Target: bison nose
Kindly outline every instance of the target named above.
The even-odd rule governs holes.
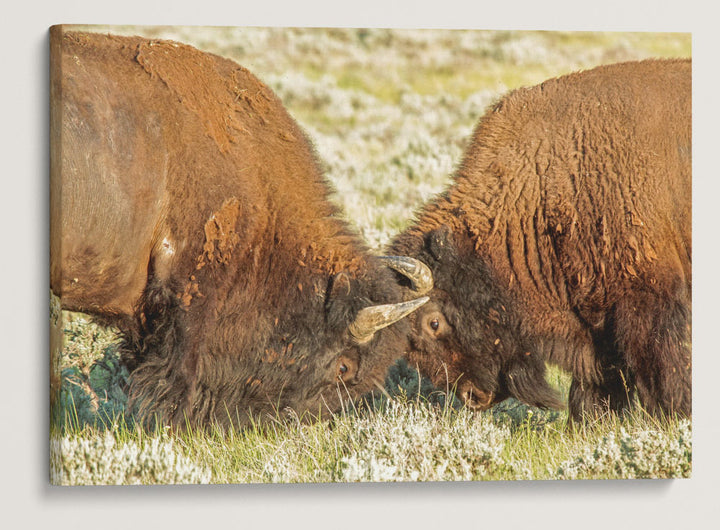
[[[472,410],[476,410],[481,411],[486,410],[492,406],[495,395],[493,391],[486,392],[479,389],[471,382],[466,379],[459,384],[457,394],[463,401],[466,407]]]

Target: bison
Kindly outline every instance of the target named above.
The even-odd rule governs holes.
[[[558,394],[545,380],[545,361],[562,367],[573,376],[568,399],[571,422],[609,411],[620,413],[631,408],[636,395],[643,408],[653,415],[691,415],[691,59],[653,60],[602,66],[513,91],[488,110],[477,125],[451,186],[419,211],[412,225],[392,240],[390,252],[415,257],[430,267],[435,284],[430,302],[413,315],[408,358],[438,385],[456,384],[456,391],[470,408],[485,409],[510,396],[534,406],[557,408],[564,406]]]
[[[121,357],[130,370],[129,399],[145,419],[175,426],[198,425],[243,426],[261,416],[290,408],[305,417],[340,408],[343,398],[359,396],[382,382],[387,367],[403,353],[395,349],[406,332],[390,326],[428,300],[426,296],[403,302],[403,290],[391,268],[425,272],[422,265],[400,257],[389,260],[373,256],[329,200],[330,189],[309,141],[275,95],[246,69],[231,61],[177,42],[71,32],[58,26],[51,28],[51,290],[59,297],[64,309],[92,314],[122,329]]]

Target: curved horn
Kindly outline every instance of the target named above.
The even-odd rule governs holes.
[[[426,296],[406,302],[372,306],[361,309],[358,313],[355,320],[348,327],[349,332],[358,345],[367,342],[371,339],[375,332],[392,324],[414,311],[430,299]]]
[[[419,295],[427,294],[433,287],[433,280],[432,273],[428,266],[416,259],[404,256],[379,256],[379,258],[386,263],[386,265],[407,277],[411,281],[413,291]]]

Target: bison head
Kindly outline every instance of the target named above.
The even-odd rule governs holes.
[[[415,295],[412,300],[402,301],[403,293],[395,275],[380,258],[368,256],[362,269],[353,273],[341,272],[329,276],[312,272],[309,268],[285,268],[285,283],[272,282],[256,283],[249,289],[225,268],[208,266],[194,273],[197,292],[186,305],[177,294],[181,289],[153,283],[145,292],[141,304],[142,332],[136,335],[136,343],[126,344],[126,363],[132,367],[130,396],[144,417],[181,427],[187,423],[198,425],[240,426],[290,410],[309,421],[339,410],[348,399],[354,399],[382,385],[388,368],[402,353],[409,328],[404,318],[429,300]],[[408,281],[418,281],[410,275]]]
[[[355,399],[368,392],[382,388],[387,370],[392,363],[404,353],[403,348],[410,330],[406,318],[430,299],[417,293],[409,301],[403,301],[403,288],[398,284],[396,276],[386,265],[401,261],[415,265],[401,272],[406,281],[414,283],[422,282],[422,277],[430,275],[430,271],[424,264],[410,258],[380,257],[368,259],[368,271],[360,277],[352,278],[349,274],[340,273],[332,277],[325,298],[324,325],[318,324],[318,329],[325,328],[324,336],[326,344],[312,348],[317,354],[313,356],[319,364],[309,377],[316,377],[315,385],[309,387],[305,386],[304,394],[307,404],[301,404],[300,409],[317,410],[319,402],[328,411],[338,410],[347,399]]]
[[[470,409],[484,410],[511,396],[530,405],[546,408],[563,408],[560,396],[545,380],[545,364],[533,347],[524,340],[520,332],[519,312],[496,280],[493,270],[477,255],[467,236],[454,234],[446,225],[420,234],[406,233],[400,236],[393,245],[395,252],[399,249],[427,264],[433,273],[434,285],[429,293],[430,301],[408,318],[409,334],[407,360],[418,367],[439,388],[453,389]]]

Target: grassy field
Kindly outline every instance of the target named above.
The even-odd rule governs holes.
[[[510,400],[483,414],[472,414],[439,395],[408,366],[400,361],[387,376],[388,397],[372,411],[349,410],[327,421],[306,425],[286,416],[267,427],[226,434],[212,433],[176,434],[161,430],[149,432],[137,427],[126,413],[122,386],[128,374],[117,362],[116,331],[99,326],[83,315],[64,313],[65,345],[61,359],[62,383],[61,406],[51,428],[51,480],[63,484],[485,480],[538,479],[689,477],[691,469],[691,425],[687,422],[653,420],[640,411],[623,420],[605,418],[580,430],[566,429],[566,412],[544,412]],[[237,60],[270,86],[312,138],[327,175],[336,190],[334,198],[371,247],[378,251],[411,220],[414,210],[448,185],[475,123],[486,107],[507,90],[599,64],[649,57],[691,56],[690,34],[609,33],[348,29],[141,27],[95,27],[91,30],[178,40]],[[551,369],[552,383],[566,393],[569,385],[567,374]]]

